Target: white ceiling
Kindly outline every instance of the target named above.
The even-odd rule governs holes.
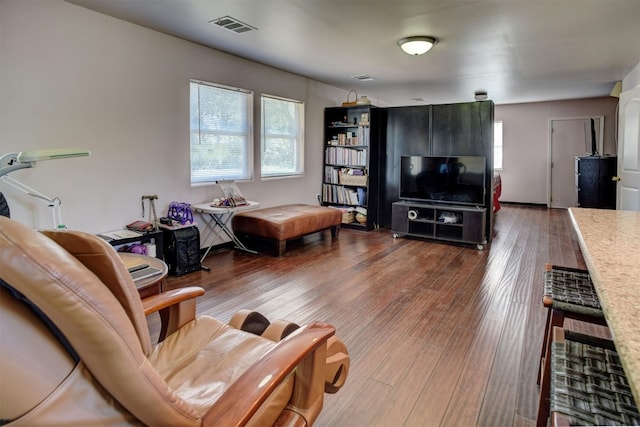
[[[286,0],[67,0],[72,3],[118,18],[336,86],[370,97],[380,106],[431,104],[472,101],[475,90],[487,90],[490,99],[499,104],[607,96],[614,85],[640,63],[640,0]],[[413,35],[427,35],[439,40],[430,52],[421,56],[408,56],[395,44],[399,38]],[[258,29],[240,34],[219,27],[208,22],[228,15]],[[359,81],[351,76],[365,74],[376,79],[371,81]]]

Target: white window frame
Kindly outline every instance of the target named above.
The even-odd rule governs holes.
[[[233,180],[240,181],[253,179],[253,91],[214,83],[191,79],[190,84],[190,181],[192,186],[211,184],[221,181]],[[204,129],[203,118],[205,114],[213,114],[213,110],[206,112],[201,111],[200,88],[212,88],[216,90],[233,92],[245,97],[240,100],[240,105],[244,104],[241,121],[244,126],[240,129]],[[203,158],[202,150],[196,149],[204,144],[211,144],[211,150],[216,150],[215,145],[225,145],[224,137],[239,139],[241,144],[238,154],[240,156],[237,167],[227,170],[217,169],[213,167],[209,170],[202,168],[197,160]],[[192,91],[195,87],[198,91],[197,111],[195,111],[191,103]],[[206,138],[217,137],[221,138],[220,142],[207,142]],[[230,105],[224,105],[225,110],[233,107]]]
[[[503,131],[503,121],[494,121],[494,131],[493,154],[493,169],[500,171],[503,169],[504,157]],[[498,155],[495,154],[498,153]]]
[[[266,179],[292,177],[304,176],[304,113],[305,105],[304,101],[290,99],[266,94],[262,94],[261,97],[261,153],[261,178]],[[265,105],[265,100],[274,100],[294,104],[297,124],[295,134],[270,134],[267,129],[268,117],[269,112]],[[290,140],[294,146],[293,159],[288,159],[293,165],[292,169],[277,171],[268,171],[265,162],[270,138]]]

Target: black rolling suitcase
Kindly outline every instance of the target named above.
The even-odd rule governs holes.
[[[200,258],[200,236],[198,228],[195,226],[169,230],[164,228],[165,261],[168,267],[169,275],[178,276],[201,269]]]

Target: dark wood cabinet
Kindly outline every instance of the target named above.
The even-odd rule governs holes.
[[[577,207],[591,208],[616,209],[616,182],[613,178],[617,175],[617,158],[613,156],[580,156],[575,159],[576,172]]]
[[[351,107],[333,107],[325,109],[324,125],[325,133],[323,180],[321,198],[321,205],[335,207],[354,213],[344,216],[343,226],[365,230],[370,230],[379,226],[380,186],[384,179],[384,147],[383,140],[385,128],[385,111],[374,106],[367,105]]]
[[[486,237],[489,241],[492,235],[493,151],[493,135],[494,105],[492,101],[388,108],[386,146],[386,176],[380,211],[382,226],[390,227],[392,222],[392,204],[399,200],[400,158],[404,155],[468,156],[473,155],[486,157],[484,211],[485,219],[484,224]]]
[[[389,227],[391,223],[392,210],[390,205],[399,199],[400,158],[404,155],[418,155],[425,156],[430,154],[429,144],[430,106],[416,106],[414,107],[397,107],[389,108],[387,112],[387,152],[385,168],[385,176],[380,213],[381,225]]]
[[[493,113],[494,107],[491,101],[436,105],[432,105],[431,148],[431,155],[450,156],[467,155],[487,156],[487,168],[493,169]]]

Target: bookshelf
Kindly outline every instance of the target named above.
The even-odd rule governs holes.
[[[372,105],[348,107],[331,107],[325,109],[324,126],[325,131],[323,175],[321,198],[321,205],[338,208],[343,211],[343,226],[365,230],[370,230],[378,226],[378,190],[380,173],[379,160],[380,138],[381,133],[379,109]]]

